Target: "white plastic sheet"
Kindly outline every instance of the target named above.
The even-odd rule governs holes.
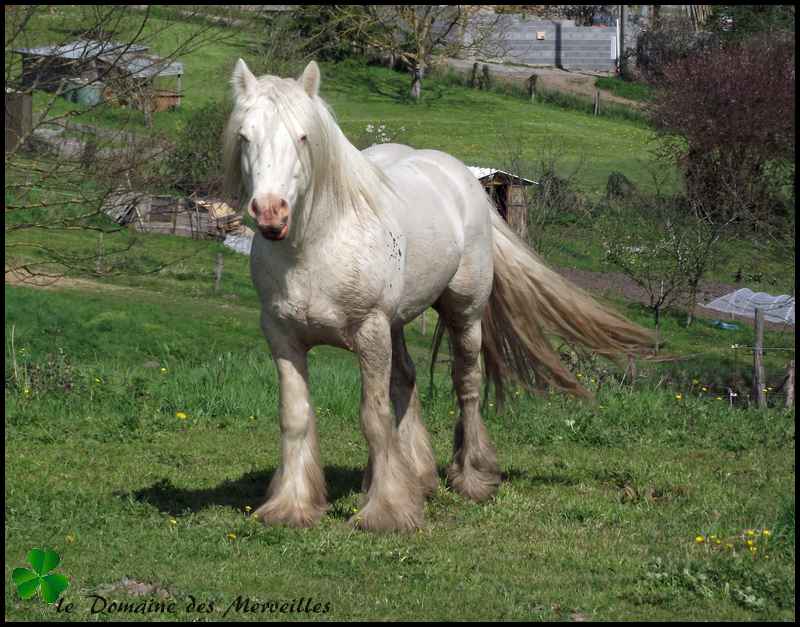
[[[227,235],[222,244],[235,251],[248,256],[250,255],[253,237],[248,235]]]
[[[765,320],[772,322],[794,324],[795,316],[795,300],[793,296],[787,295],[774,296],[763,292],[754,292],[746,287],[720,297],[707,304],[699,303],[707,309],[749,317],[754,317],[756,308],[763,309]]]

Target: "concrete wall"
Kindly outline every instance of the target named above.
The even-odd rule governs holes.
[[[528,19],[515,15],[504,15],[496,28],[496,45],[500,53],[492,56],[501,57],[504,62],[563,67],[567,69],[581,69],[599,71],[614,71],[616,63],[616,27],[578,27],[572,20],[548,21]],[[543,39],[538,39],[539,34],[543,34]]]

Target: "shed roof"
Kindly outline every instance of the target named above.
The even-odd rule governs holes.
[[[167,62],[154,55],[144,55],[149,46],[138,44],[132,44],[108,41],[102,42],[91,40],[78,40],[67,44],[14,49],[13,52],[36,57],[54,57],[70,60],[100,58],[107,63],[112,64],[127,71],[133,78],[149,78],[155,76],[179,76],[184,74],[183,64],[177,61]]]
[[[108,41],[102,42],[91,40],[78,40],[67,44],[14,49],[12,52],[34,56],[55,57],[74,60],[94,57],[115,52],[145,52],[149,47],[139,44],[132,44]]]
[[[133,78],[147,78],[155,76],[181,76],[184,72],[183,64],[177,61],[167,62],[160,58],[152,55],[124,55],[117,60],[110,55],[104,55],[103,60],[110,63],[114,63],[118,67],[126,69]]]
[[[492,177],[496,174],[500,173],[519,181],[525,185],[538,185],[538,182],[530,180],[508,172],[499,169],[474,166],[467,166],[474,176],[480,180]]]

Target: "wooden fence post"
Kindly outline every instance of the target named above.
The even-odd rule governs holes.
[[[216,259],[215,270],[215,275],[214,292],[219,293],[220,288],[221,284],[221,280],[223,271],[223,257],[222,253],[217,253]]]
[[[789,363],[787,378],[785,385],[786,395],[785,408],[791,408],[794,404],[795,371],[795,361],[793,358]]]
[[[753,384],[751,396],[759,408],[766,408],[765,379],[763,357],[764,319],[764,314],[762,308],[755,308],[755,339],[753,351]]]
[[[96,262],[96,274],[100,275],[103,271],[104,261],[104,240],[103,242],[104,235],[102,231],[100,231],[97,249]]]
[[[538,75],[534,73],[529,77],[528,82],[528,87],[530,102],[534,104],[536,97],[536,90]]]
[[[599,115],[600,107],[600,94],[599,90],[595,90],[593,106],[593,113],[594,117]]]

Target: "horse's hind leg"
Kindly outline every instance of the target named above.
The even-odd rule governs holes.
[[[454,459],[447,471],[448,482],[458,493],[475,501],[483,501],[495,495],[501,479],[496,453],[480,414],[480,403],[481,369],[479,360],[481,345],[481,324],[479,319],[462,325],[448,321],[454,355],[453,380],[460,407],[460,417],[454,432]]]
[[[398,424],[399,439],[407,457],[412,464],[419,482],[426,496],[434,494],[439,486],[434,455],[427,432],[421,420],[421,405],[417,393],[415,367],[405,344],[403,328],[399,327],[392,332],[392,368],[390,394]]]

